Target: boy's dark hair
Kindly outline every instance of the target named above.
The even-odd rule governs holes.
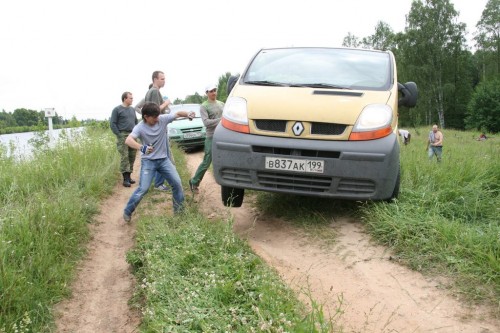
[[[159,106],[155,103],[151,102],[146,102],[142,108],[142,119],[145,119],[145,115],[146,116],[158,117],[160,114],[160,110]]]

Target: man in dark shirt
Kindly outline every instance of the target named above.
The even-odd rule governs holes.
[[[131,187],[131,184],[137,183],[130,176],[133,171],[133,166],[136,156],[136,150],[131,148],[125,144],[125,140],[131,132],[134,127],[138,122],[135,113],[135,109],[131,106],[133,102],[133,97],[131,92],[124,92],[122,95],[122,104],[115,107],[112,112],[110,120],[110,125],[111,129],[117,138],[117,149],[121,156],[120,167],[120,171],[123,176],[123,187]]]

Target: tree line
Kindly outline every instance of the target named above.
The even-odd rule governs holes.
[[[489,0],[486,5],[477,24],[473,40],[475,52],[471,52],[466,40],[466,25],[458,21],[458,14],[450,0],[414,0],[406,17],[405,31],[395,33],[387,23],[379,20],[373,35],[360,38],[349,33],[343,40],[343,46],[392,51],[396,57],[398,69],[398,82],[415,81],[419,89],[419,99],[415,109],[400,111],[400,121],[405,126],[416,126],[437,123],[443,128],[448,127],[458,129],[475,129],[496,132],[500,130],[500,0]]]
[[[46,130],[48,126],[44,111],[39,111],[22,108],[18,108],[11,113],[4,110],[0,113],[0,134],[18,133],[41,130]],[[65,119],[56,112],[52,120],[54,128],[73,127],[78,127],[83,125],[83,122],[77,121],[75,116],[70,120]]]

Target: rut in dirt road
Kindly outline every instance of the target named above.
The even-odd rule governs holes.
[[[207,173],[200,185],[200,194],[196,196],[196,201],[207,216],[217,216],[233,217],[235,232],[247,239],[254,252],[278,271],[284,281],[299,294],[305,303],[310,303],[309,294],[316,303],[322,305],[326,314],[334,315],[340,308],[341,314],[337,322],[343,328],[343,332],[390,332],[487,333],[500,332],[500,322],[489,317],[490,310],[481,307],[469,308],[447,294],[438,281],[424,276],[403,266],[392,260],[393,256],[387,248],[373,244],[370,237],[364,230],[363,224],[349,216],[331,216],[331,227],[335,229],[338,235],[334,246],[326,248],[318,241],[311,240],[299,229],[293,227],[285,221],[261,215],[252,205],[250,196],[246,197],[242,207],[238,208],[227,208],[222,205],[219,186],[215,182],[211,173]],[[188,166],[193,173],[201,160],[203,153],[187,154]]]
[[[62,333],[128,333],[137,332],[137,328],[140,322],[140,314],[136,311],[131,310],[128,305],[128,301],[132,297],[135,284],[134,278],[126,261],[126,253],[134,244],[135,223],[125,224],[122,217],[124,206],[137,185],[127,188],[123,187],[120,180],[115,187],[112,195],[101,204],[100,211],[95,223],[91,224],[92,239],[88,245],[88,254],[78,268],[78,274],[72,286],[72,296],[66,300],[57,305],[55,309],[57,332]],[[139,157],[134,166],[135,170],[131,178],[137,177],[139,169]]]

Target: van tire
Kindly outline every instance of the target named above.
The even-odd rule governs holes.
[[[229,207],[241,207],[242,203],[243,203],[244,193],[244,189],[236,188],[231,187],[221,186],[221,195],[224,206]]]

